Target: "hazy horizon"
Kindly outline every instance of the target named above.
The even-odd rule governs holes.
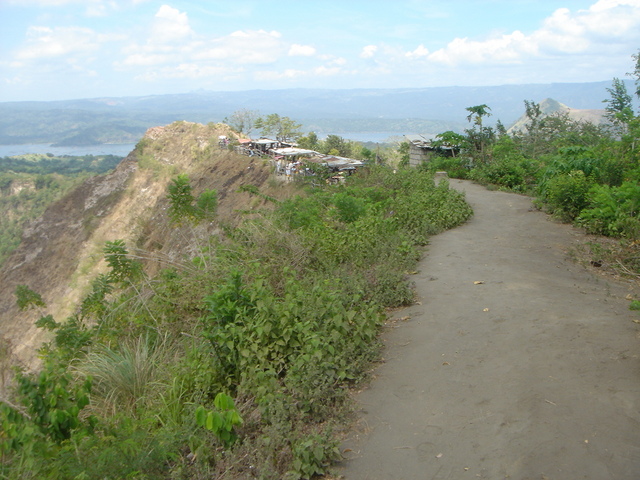
[[[0,4],[4,41],[0,45],[0,102],[65,100],[191,93],[202,90],[216,92],[301,88],[324,89],[414,88],[595,82],[621,78],[634,68],[632,57],[640,48],[640,0],[457,0],[341,1],[249,0],[229,1],[164,0],[3,0]]]

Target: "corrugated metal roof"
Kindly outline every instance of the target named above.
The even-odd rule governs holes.
[[[403,136],[411,143],[421,146],[428,146],[435,137],[436,136],[427,136],[419,134],[408,134]]]
[[[344,157],[328,155],[318,154],[315,156],[308,160],[314,163],[327,165],[327,166],[341,170],[347,170],[354,169],[365,164],[362,161],[354,159]]]
[[[286,147],[284,148],[272,149],[273,154],[285,156],[304,155],[309,155],[316,154],[317,152],[310,150],[292,147]]]
[[[274,140],[266,138],[261,138],[257,140],[253,140],[252,144],[253,143],[258,144],[265,144],[280,143],[276,140]]]

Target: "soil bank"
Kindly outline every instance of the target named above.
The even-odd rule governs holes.
[[[337,471],[348,480],[482,479],[555,480],[588,479],[640,479],[640,329],[638,312],[629,311],[627,297],[633,286],[596,276],[567,257],[572,245],[584,238],[580,231],[551,221],[546,215],[533,209],[529,197],[487,190],[473,183],[451,180],[451,187],[464,191],[476,214],[467,224],[434,237],[415,277],[419,303],[396,314],[409,319],[396,322],[385,334],[385,361],[376,371],[371,386],[359,394],[359,423],[342,446],[346,459]]]

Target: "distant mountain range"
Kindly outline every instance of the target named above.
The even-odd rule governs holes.
[[[53,143],[64,145],[86,145],[106,143],[135,143],[149,127],[168,124],[179,119],[202,123],[220,122],[237,110],[244,109],[256,110],[261,114],[277,113],[302,123],[304,132],[314,131],[321,136],[329,133],[378,132],[401,135],[407,133],[437,134],[447,130],[461,131],[468,127],[466,107],[487,104],[492,110],[490,121],[501,120],[505,126],[511,126],[524,112],[524,100],[539,102],[550,97],[574,109],[601,109],[612,82],[592,82],[493,86],[489,87],[439,87],[403,89],[364,89],[342,90],[314,89],[259,90],[228,92],[201,91],[190,93],[136,97],[100,98],[45,102],[0,102],[0,144]]]

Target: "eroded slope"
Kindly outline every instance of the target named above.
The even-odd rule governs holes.
[[[215,233],[220,223],[236,223],[241,216],[237,212],[268,207],[265,201],[238,190],[241,185],[251,184],[274,196],[286,194],[286,188],[276,182],[269,182],[270,168],[266,162],[238,155],[218,147],[218,135],[236,136],[225,124],[203,125],[185,122],[177,122],[168,126],[149,129],[138,146],[112,173],[90,179],[70,194],[53,205],[26,229],[21,245],[0,271],[2,286],[0,290],[0,336],[11,348],[11,362],[33,367],[38,364],[36,350],[47,334],[34,326],[34,322],[43,314],[52,314],[58,322],[71,315],[94,277],[105,269],[101,251],[106,241],[124,239],[130,247],[139,247],[165,257],[179,258],[190,255],[193,246],[189,239],[198,234]],[[177,228],[169,224],[166,213],[168,203],[166,196],[168,183],[179,173],[188,173],[196,195],[207,188],[218,191],[218,215],[215,223],[199,226],[197,232],[192,228]],[[46,311],[19,311],[16,306],[15,289],[21,283],[41,294],[47,305]],[[152,273],[155,267],[150,263],[147,267]],[[1,361],[6,365],[8,360],[6,355]]]

